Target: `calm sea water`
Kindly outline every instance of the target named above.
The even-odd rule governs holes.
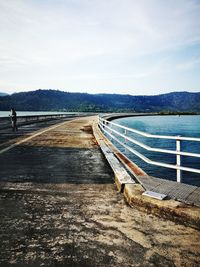
[[[136,129],[145,132],[153,134],[166,135],[176,136],[177,135],[191,137],[200,137],[200,115],[189,115],[187,116],[155,116],[133,117],[118,119],[114,120],[114,122],[127,127]],[[150,175],[157,177],[176,181],[176,171],[171,169],[150,165],[139,159],[138,157],[127,151],[122,147],[116,143],[117,147],[132,160],[146,172]],[[176,148],[175,141],[171,140],[155,139],[142,137],[136,134],[131,134],[131,136],[144,143],[152,147],[156,147],[175,150]],[[160,153],[147,151],[135,145],[128,142],[128,144],[139,151],[144,155],[149,158],[156,161],[160,161],[164,163],[176,164],[176,159],[175,155],[171,155]],[[200,174],[191,173],[183,171],[183,182],[186,183],[200,186]],[[193,142],[183,141],[181,144],[181,150],[189,152],[200,153],[200,142]],[[200,158],[185,157],[185,155],[182,159],[182,165],[186,167],[191,167],[195,168],[200,169]]]

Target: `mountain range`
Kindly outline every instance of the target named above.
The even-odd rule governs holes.
[[[107,112],[200,112],[200,92],[195,93],[183,92],[175,92],[164,94],[148,96],[141,96],[114,94],[97,94],[77,93],[65,92],[57,90],[42,90],[40,89],[35,91],[16,93],[9,95],[0,96],[0,111],[8,110],[12,107],[19,111],[62,111]]]

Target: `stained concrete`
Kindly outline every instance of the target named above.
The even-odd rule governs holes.
[[[140,266],[198,266],[200,255],[199,243],[200,239],[199,231],[137,210],[128,206],[124,201],[123,196],[116,191],[112,172],[101,153],[92,133],[91,126],[94,118],[90,117],[69,122],[34,138],[1,154],[0,159],[1,164],[0,171],[1,182],[0,197],[0,266],[4,267],[11,266],[53,266],[57,267],[64,266]]]
[[[49,183],[112,183],[112,172],[103,157],[99,149],[95,148],[68,148],[48,147],[36,146],[38,147],[21,146],[17,146],[3,155],[1,159],[0,181],[19,182],[26,182]]]
[[[68,121],[72,119],[73,118],[62,118],[64,119],[54,120],[49,120],[30,124],[18,126],[18,130],[17,132],[13,132],[11,126],[7,128],[3,129],[0,128],[0,150],[20,140],[25,137],[32,135],[33,133],[50,126],[54,125],[63,121]]]

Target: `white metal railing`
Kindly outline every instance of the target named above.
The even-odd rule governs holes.
[[[200,157],[200,154],[196,153],[185,152],[181,151],[181,141],[189,141],[200,142],[200,138],[187,137],[175,136],[171,136],[155,135],[136,130],[136,129],[126,127],[104,119],[105,118],[99,117],[99,126],[103,133],[105,133],[129,151],[134,154],[147,163],[153,165],[174,169],[176,169],[177,177],[177,182],[181,182],[182,171],[186,171],[200,174],[200,169],[196,169],[194,168],[181,166],[181,156],[196,157]],[[148,138],[165,139],[176,140],[176,150],[171,150],[151,147],[129,136],[128,137],[128,132],[136,133],[137,134]],[[149,151],[176,155],[176,165],[154,161],[146,157],[142,154],[136,150],[126,144],[126,140],[143,148]],[[116,128],[124,131],[124,134],[111,127],[113,126]],[[116,135],[120,137],[124,138],[125,142],[120,141]]]

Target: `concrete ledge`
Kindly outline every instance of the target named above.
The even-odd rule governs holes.
[[[112,169],[114,173],[115,179],[115,183],[118,191],[122,193],[123,193],[125,184],[135,184],[135,182],[127,172],[120,162],[116,157],[113,151],[107,146],[101,133],[95,123],[93,126],[93,133],[103,153]]]
[[[166,200],[159,200],[151,198],[147,196],[143,196],[142,194],[145,190],[141,185],[134,182],[130,182],[132,179],[123,166],[124,165],[135,174],[135,177],[142,175],[148,175],[136,165],[124,157],[100,131],[97,120],[95,120],[93,124],[93,133],[100,147],[112,169],[115,175],[115,183],[118,191],[122,192],[124,196],[126,201],[130,206],[165,218],[185,225],[200,229],[200,208],[188,205],[175,200],[170,199]]]
[[[182,203],[181,202],[170,199],[171,200],[158,200],[145,196],[141,195],[144,191],[143,187],[141,185],[137,184],[135,185],[125,185],[124,192],[124,196],[126,200],[129,205],[143,211],[164,217],[164,218],[169,219],[187,226],[191,226],[200,229],[200,208],[192,206],[187,205]]]

